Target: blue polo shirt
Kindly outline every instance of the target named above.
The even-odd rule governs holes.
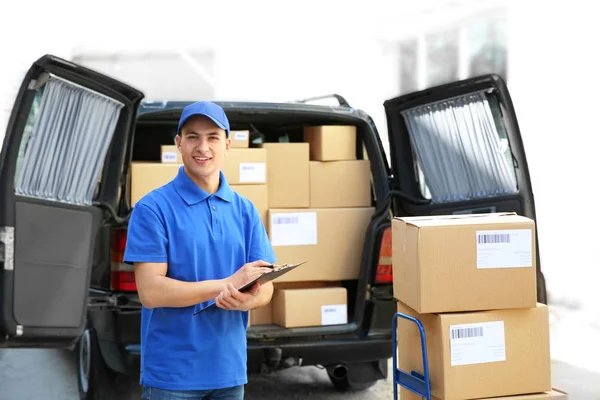
[[[227,278],[246,263],[261,259],[273,263],[275,257],[261,218],[254,205],[231,189],[222,172],[220,176],[220,186],[216,194],[209,194],[198,187],[187,175],[181,167],[175,180],[151,192],[136,203],[129,224],[124,263],[149,262],[168,263],[167,277],[189,282]],[[210,390],[247,384],[247,349],[246,332],[248,312],[225,310],[215,307],[193,316],[193,312],[209,302],[190,307],[142,309],[141,328],[141,371],[140,384],[168,390]]]

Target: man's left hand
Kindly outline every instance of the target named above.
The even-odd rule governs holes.
[[[251,299],[258,294],[260,284],[256,283],[248,292],[243,293],[238,291],[230,282],[225,289],[215,298],[215,303],[217,307],[228,310],[248,311],[250,308],[247,303]]]

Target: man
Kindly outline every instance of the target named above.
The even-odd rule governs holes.
[[[136,204],[129,223],[125,262],[134,264],[137,287],[142,304],[141,335],[141,372],[140,383],[143,387],[143,399],[213,399],[242,400],[247,377],[246,364],[247,359],[246,330],[249,310],[263,306],[270,301],[273,291],[273,284],[255,285],[248,294],[236,290],[267,271],[275,258],[259,214],[251,202],[232,191],[220,169],[230,148],[229,122],[222,108],[211,102],[197,102],[186,107],[181,114],[176,139],[177,146],[182,155],[183,164],[173,181],[149,193]],[[194,311],[214,300],[216,306],[194,316]]]

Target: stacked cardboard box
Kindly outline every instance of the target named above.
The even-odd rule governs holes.
[[[270,183],[268,233],[279,263],[293,263],[306,260],[308,263],[276,280],[274,297],[271,304],[273,323],[289,328],[347,323],[347,290],[340,285],[339,281],[359,279],[360,263],[366,229],[372,215],[370,165],[368,160],[358,160],[356,156],[356,128],[352,126],[309,126],[304,129],[304,141],[300,143],[264,143],[261,147],[266,149],[269,167],[268,178]],[[339,283],[332,287],[315,287],[315,282]],[[281,288],[282,283],[296,283],[296,288]]]
[[[499,213],[483,215],[446,216],[394,218],[392,222],[394,293],[398,301],[398,311],[419,319],[425,327],[432,395],[436,398],[450,400],[489,398],[551,392],[551,383],[548,308],[536,302],[536,253],[534,220],[511,213]],[[416,325],[401,319],[398,325],[398,366],[401,370],[423,372],[419,332]],[[412,393],[402,388],[401,397],[411,399]]]
[[[355,126],[309,126],[304,129],[304,142],[265,142],[256,147],[250,146],[249,131],[231,131],[232,144],[224,163],[223,172],[233,190],[252,201],[260,213],[272,244],[279,264],[309,261],[305,265],[275,281],[276,289],[272,301],[268,306],[250,312],[250,325],[277,324],[286,327],[314,326],[347,323],[347,293],[340,281],[357,279],[360,272],[360,263],[366,230],[374,210],[371,206],[371,178],[369,160],[357,160],[357,139]],[[162,145],[160,162],[134,162],[132,166],[131,199],[132,206],[147,193],[171,181],[177,174],[182,165],[181,155],[175,145]],[[303,306],[302,314],[298,313],[299,305]]]

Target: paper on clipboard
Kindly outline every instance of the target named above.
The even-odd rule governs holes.
[[[241,292],[246,292],[250,290],[257,282],[262,285],[275,279],[306,263],[308,261],[303,261],[296,264],[271,265],[272,270],[267,272],[266,272],[257,278],[238,289]],[[203,311],[215,306],[215,302],[211,301],[207,306],[193,313],[193,316]]]

